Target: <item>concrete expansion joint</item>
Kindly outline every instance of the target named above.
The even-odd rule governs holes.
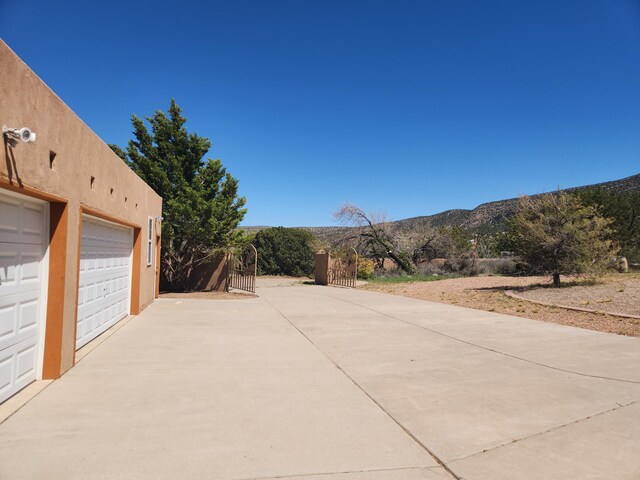
[[[449,464],[454,463],[484,454],[522,441],[541,436],[571,426],[582,423],[594,418],[637,404],[639,402],[634,400],[634,401],[624,404],[617,402],[615,402],[617,406],[567,423],[538,432],[508,441],[490,448],[484,449],[481,451],[462,457],[453,459],[449,461]]]
[[[364,305],[330,295],[324,295],[313,293],[311,294],[323,297],[327,297],[353,305],[378,314],[398,322],[418,328],[449,339],[464,344],[513,359],[545,368],[571,374],[578,376],[602,380],[626,383],[636,384],[640,385],[640,381],[599,375],[589,374],[550,365],[525,358],[458,338],[418,324],[405,320],[401,319]]]
[[[299,473],[270,476],[250,477],[245,477],[234,479],[237,480],[272,480],[296,478],[304,477],[305,478],[311,478],[320,476],[337,475],[342,475],[366,473],[379,473],[390,472],[434,470],[441,469],[441,467],[407,466],[409,467],[396,467],[373,469],[354,470],[342,471],[321,472],[307,473]]]
[[[317,345],[281,311],[269,301],[265,299],[263,300],[268,304],[283,318],[318,351],[324,355],[327,360],[331,363],[357,388],[374,404],[391,420],[400,428],[423,450],[443,469],[455,480],[464,480],[457,475],[433,452],[423,443],[406,427],[388,411],[376,400],[353,378],[325,352]]]

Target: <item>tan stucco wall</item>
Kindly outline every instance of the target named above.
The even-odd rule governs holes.
[[[315,264],[314,269],[315,283],[319,285],[328,285],[329,255],[330,254],[322,252],[323,253],[315,253]]]
[[[77,283],[80,218],[81,207],[86,206],[140,227],[142,239],[139,300],[142,309],[154,299],[155,265],[147,267],[146,252],[147,218],[161,216],[162,200],[153,190],[125,165],[97,135],[75,114],[0,40],[0,124],[14,128],[29,127],[38,135],[35,143],[19,143],[12,149],[3,142],[0,165],[0,188],[6,188],[8,183],[34,189],[63,198],[68,204],[68,226],[66,268],[65,273],[61,371],[66,371],[73,365],[75,348],[76,295]],[[57,154],[52,169],[49,164],[51,150]],[[91,176],[95,177],[93,189],[91,189]]]
[[[194,269],[193,273],[190,277],[190,281],[189,288],[196,291],[204,290],[205,291],[226,291],[228,286],[227,284],[229,271],[229,267],[228,256],[224,254],[220,254],[207,263],[199,266]]]

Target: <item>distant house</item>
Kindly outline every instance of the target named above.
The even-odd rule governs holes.
[[[0,403],[36,379],[55,379],[74,366],[76,351],[121,320],[138,313],[156,298],[158,291],[158,266],[162,199],[143,181],[97,136],[0,40],[0,125],[4,125],[2,137],[3,143],[0,165]],[[23,142],[28,133],[26,127],[36,134],[36,142]]]

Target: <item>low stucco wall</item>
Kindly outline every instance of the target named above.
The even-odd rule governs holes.
[[[198,266],[190,277],[191,282],[188,289],[195,291],[227,291],[228,285],[229,264],[227,255],[221,254],[205,264]]]
[[[161,216],[163,200],[143,181],[75,114],[10,49],[4,42],[0,40],[0,124],[14,128],[29,127],[38,135],[35,143],[18,142],[13,148],[4,142],[0,164],[0,187],[32,195],[43,194],[42,198],[52,201],[58,200],[60,207],[66,205],[66,256],[58,262],[64,273],[59,277],[64,279],[63,298],[48,299],[63,302],[60,362],[60,374],[69,369],[74,363],[80,228],[82,208],[102,213],[107,217],[140,228],[143,248],[137,250],[139,265],[139,283],[132,288],[141,309],[155,298],[155,259],[152,266],[147,266],[146,252],[147,218]],[[153,234],[154,240],[159,233],[157,228]]]

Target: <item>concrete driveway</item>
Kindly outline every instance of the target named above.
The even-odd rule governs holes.
[[[0,479],[159,479],[298,480],[581,479],[640,479],[640,340],[365,291],[313,286],[281,286],[260,289],[258,299],[218,301],[162,299],[120,328],[60,380],[56,381],[0,426]]]

